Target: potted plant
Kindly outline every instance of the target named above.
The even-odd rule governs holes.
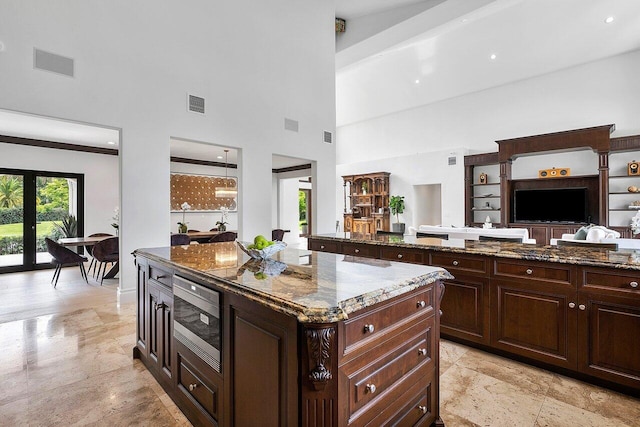
[[[66,215],[61,221],[61,223],[54,223],[57,230],[67,238],[72,237],[77,237],[77,218],[73,215]]]
[[[191,206],[185,201],[181,206],[182,212],[183,213],[182,218],[182,222],[178,222],[178,232],[181,233],[186,233],[188,228],[187,225],[188,224],[185,220],[185,214],[186,210],[190,210]]]
[[[404,196],[390,196],[389,206],[391,211],[391,214],[396,215],[396,223],[392,223],[392,231],[399,233],[404,233],[405,229],[405,223],[400,223],[399,218],[399,214],[403,213],[405,207],[404,200]]]

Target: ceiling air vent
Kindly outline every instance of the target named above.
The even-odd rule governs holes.
[[[448,158],[448,165],[456,165],[457,161],[457,158],[455,156],[451,156],[449,157]]]
[[[205,100],[204,98],[188,94],[188,111],[198,113],[204,114],[205,112]]]
[[[326,143],[331,143],[333,142],[332,137],[332,133],[328,131],[324,131],[323,134],[323,141]]]
[[[74,59],[55,54],[34,48],[34,59],[33,57],[34,68],[37,69],[48,71],[72,77],[74,76]]]
[[[286,118],[284,120],[284,128],[291,131],[298,132],[299,126],[299,125],[298,121],[292,119]]]

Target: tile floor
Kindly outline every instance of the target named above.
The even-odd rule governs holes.
[[[135,339],[135,306],[132,302],[118,306],[116,299],[116,281],[112,280],[101,287],[91,279],[88,285],[82,281],[77,268],[64,268],[56,290],[49,284],[53,270],[0,275],[0,426],[48,426],[95,425],[122,426],[138,425],[161,426],[187,426],[191,425],[141,364],[131,357]],[[441,346],[441,413],[447,427],[470,426],[581,426],[640,426],[640,400],[444,340]]]

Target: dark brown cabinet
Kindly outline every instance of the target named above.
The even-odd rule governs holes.
[[[138,298],[137,311],[137,344],[134,350],[134,357],[141,358],[160,383],[167,387],[172,386],[173,366],[174,355],[173,350],[173,294],[170,286],[171,282],[172,272],[165,269],[160,269],[158,265],[151,263],[144,259],[136,260],[137,270],[137,294]]]
[[[442,302],[441,333],[450,336],[482,344],[488,345],[490,337],[489,300],[489,263],[487,258],[470,255],[432,252],[429,256],[430,260],[430,265],[442,267],[448,270],[456,278],[445,281],[446,291]]]
[[[456,278],[444,281],[446,289],[441,304],[442,312],[440,330],[444,337],[518,356],[569,372],[598,381],[603,380],[616,387],[637,395],[640,389],[640,271],[588,266],[562,262],[531,261],[524,259],[453,252],[447,249],[416,247],[406,249],[414,252],[421,251],[423,262],[445,268]],[[420,259],[420,255],[414,254],[410,257],[396,257],[404,249],[376,241],[368,244],[386,258],[400,261]],[[347,243],[314,235],[308,244],[338,250]],[[367,241],[358,239],[350,245],[367,246]]]
[[[228,354],[231,359],[229,376],[233,391],[231,395],[232,421],[229,425],[244,426],[297,426],[298,402],[297,373],[297,323],[295,318],[274,312],[240,297],[229,295],[229,323],[228,333],[231,339],[224,341],[229,344]]]
[[[148,284],[149,330],[148,340],[149,360],[155,363],[157,371],[166,382],[171,383],[173,367],[172,361],[173,325],[172,319],[173,303],[173,296],[171,289],[157,282],[150,280]]]
[[[640,336],[640,274],[629,271],[616,274],[604,269],[586,267],[581,270],[581,279],[578,295],[578,341],[579,349],[578,368],[583,373],[638,389],[640,385],[640,347],[637,343]]]

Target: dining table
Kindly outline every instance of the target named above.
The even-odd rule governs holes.
[[[72,237],[62,238],[58,239],[58,243],[63,246],[92,246],[100,241],[115,236],[88,236],[86,237]],[[119,270],[119,261],[116,261],[105,275],[103,279],[113,279],[118,274]]]
[[[236,231],[234,230],[227,230],[223,231],[215,230],[209,231],[188,231],[186,234],[190,237],[191,241],[195,241],[199,243],[207,243],[212,237],[222,233],[226,231]]]

